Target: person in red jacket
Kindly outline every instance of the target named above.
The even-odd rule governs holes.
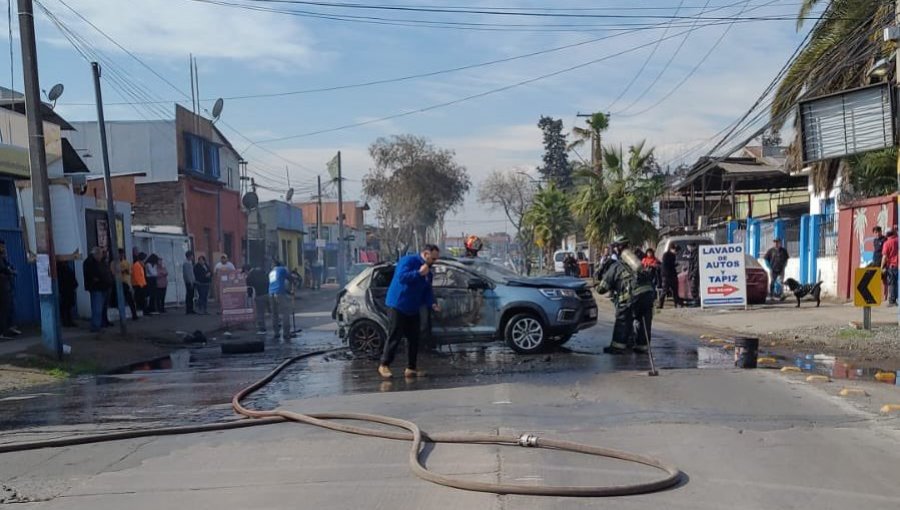
[[[888,300],[888,306],[896,306],[898,297],[898,234],[895,228],[887,232],[887,238],[882,247],[882,253],[881,268],[883,273],[887,275],[887,280],[889,285]]]

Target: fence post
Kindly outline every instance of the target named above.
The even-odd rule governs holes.
[[[734,234],[738,228],[739,224],[737,220],[730,220],[727,224],[726,230],[727,234],[727,243],[730,244],[734,243]]]
[[[746,245],[748,254],[755,258],[759,258],[761,234],[761,225],[760,221],[752,218],[748,218],[747,223],[747,240]]]
[[[807,276],[809,260],[810,244],[810,214],[805,214],[801,216],[800,228],[799,255],[799,276],[801,284],[805,284],[809,283]]]
[[[785,224],[784,219],[776,218],[773,222],[773,239],[780,239],[785,247],[787,243],[785,237]]]
[[[810,234],[809,244],[810,248],[809,259],[806,278],[806,283],[815,283],[817,276],[817,260],[821,242],[821,230],[823,226],[822,220],[824,215],[818,214],[810,216]]]

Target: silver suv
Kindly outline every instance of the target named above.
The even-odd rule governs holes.
[[[577,331],[596,325],[598,310],[592,292],[585,281],[566,277],[523,277],[503,267],[478,258],[443,258],[435,262],[433,286],[435,297],[442,310],[437,313],[422,309],[423,336],[431,347],[444,344],[504,340],[515,351],[521,353],[537,353],[549,347],[565,344]],[[389,330],[385,297],[395,269],[394,264],[381,264],[364,270],[339,293],[333,313],[339,327],[338,331],[345,344],[356,352],[375,353],[382,349]]]

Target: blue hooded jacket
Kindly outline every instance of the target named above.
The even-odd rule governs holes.
[[[419,269],[426,261],[419,255],[409,255],[402,258],[396,266],[392,281],[387,292],[386,303],[388,307],[392,308],[405,315],[415,315],[419,313],[419,309],[423,306],[431,307],[435,303],[432,287],[433,274],[430,272],[424,277],[419,274]]]

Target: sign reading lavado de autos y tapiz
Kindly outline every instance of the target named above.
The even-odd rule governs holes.
[[[702,307],[717,307],[726,306],[731,307],[747,305],[745,256],[744,247],[740,244],[723,244],[699,246],[700,282],[700,298]]]

